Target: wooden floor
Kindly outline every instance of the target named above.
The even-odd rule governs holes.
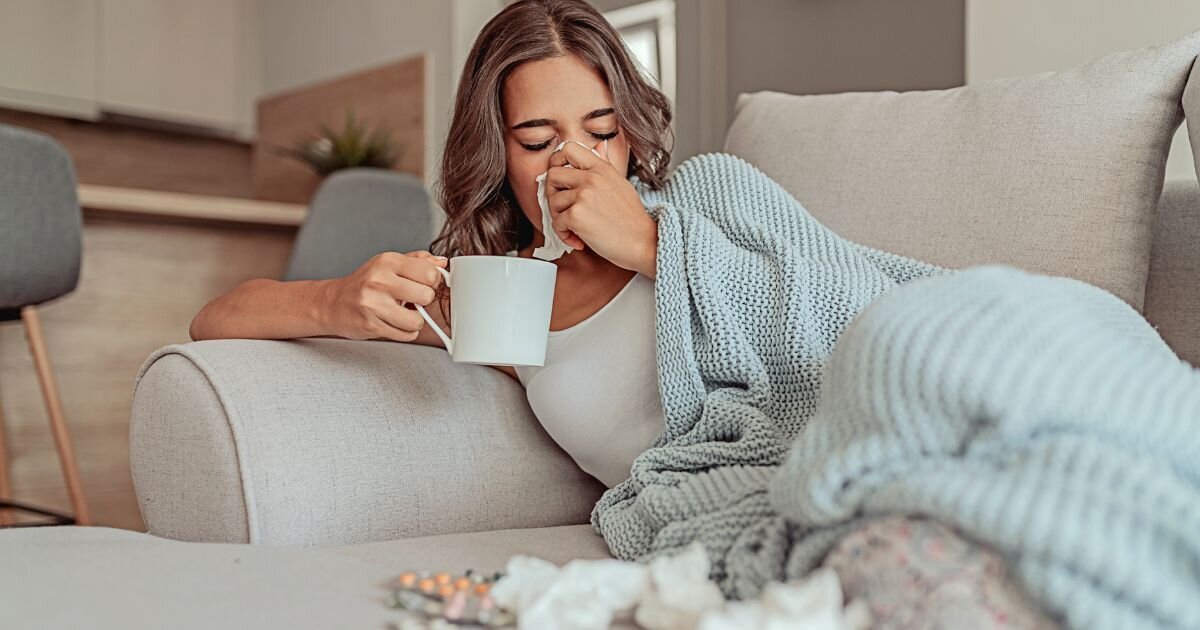
[[[45,335],[74,444],[88,503],[97,525],[145,531],[134,495],[129,467],[128,426],[134,377],[147,356],[162,345],[187,342],[190,319],[209,299],[252,277],[280,277],[289,253],[295,229],[86,215],[80,284],[74,293],[39,308]],[[5,422],[14,499],[68,513],[70,506],[22,325],[18,322],[0,323],[0,404]]]

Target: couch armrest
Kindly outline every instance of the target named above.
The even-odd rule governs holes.
[[[529,409],[521,386],[499,371],[486,367],[452,363],[442,349],[383,341],[324,339],[280,340],[213,340],[164,347],[147,358],[136,379],[130,431],[130,454],[134,486],[149,533],[178,540],[296,545],[336,545],[449,533],[585,523],[604,486],[578,468],[545,433]]]

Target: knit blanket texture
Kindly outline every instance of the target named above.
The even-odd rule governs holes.
[[[892,514],[930,516],[999,551],[1022,586],[1067,626],[1083,628],[1200,628],[1200,375],[1176,356],[1132,306],[1088,283],[995,265],[952,271],[847,241],[817,222],[792,195],[756,168],[733,154],[701,154],[681,163],[659,191],[631,179],[659,228],[655,290],[658,376],[666,424],[660,438],[634,461],[630,479],[606,491],[593,510],[592,523],[618,559],[646,561],[701,541],[713,561],[711,576],[730,599],[753,598],[767,581],[800,578],[814,569],[842,536],[871,519]]]

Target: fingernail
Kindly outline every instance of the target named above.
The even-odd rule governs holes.
[[[441,260],[448,260],[448,257],[438,255],[434,257]]]

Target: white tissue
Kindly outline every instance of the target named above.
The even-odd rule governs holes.
[[[859,599],[843,607],[843,596],[837,572],[824,566],[800,581],[768,583],[757,600],[725,602],[718,586],[707,578],[711,565],[703,546],[696,541],[678,555],[656,557],[649,565],[619,560],[573,560],[560,567],[532,556],[516,555],[509,560],[504,575],[489,591],[497,605],[516,614],[519,630],[565,629],[600,630],[610,628],[614,621],[635,623],[644,630],[860,630],[870,627],[871,615],[865,603]]]
[[[648,630],[693,630],[701,617],[707,612],[720,609],[724,603],[724,598],[718,586],[709,580],[710,563],[703,544],[694,541],[684,552],[671,556],[662,556],[652,561],[648,569],[650,577],[649,586],[636,610],[635,619],[639,627]]]
[[[610,627],[615,618],[628,616],[641,597],[647,578],[646,567],[636,563],[613,560],[572,560],[561,568],[546,561],[526,556],[515,556],[509,560],[503,577],[493,586],[490,592],[495,602],[502,607],[517,613],[518,627],[522,630],[569,628],[581,630],[604,630]]]
[[[555,260],[565,254],[575,250],[561,240],[553,228],[545,190],[545,182],[548,171],[536,177],[538,202],[542,213],[542,231],[544,239],[544,245],[535,249],[532,255],[537,258],[549,261]],[[555,148],[555,152],[561,149],[568,142],[575,142],[587,148],[599,157],[602,157],[598,152],[577,141],[567,140],[562,142]],[[564,166],[568,168],[574,168],[569,163]]]
[[[821,567],[799,581],[768,583],[758,599],[730,603],[722,610],[706,614],[700,621],[697,630],[741,630],[752,628],[767,630],[863,630],[871,625],[871,615],[864,601],[856,600],[843,607],[843,595],[837,573],[831,568]]]

